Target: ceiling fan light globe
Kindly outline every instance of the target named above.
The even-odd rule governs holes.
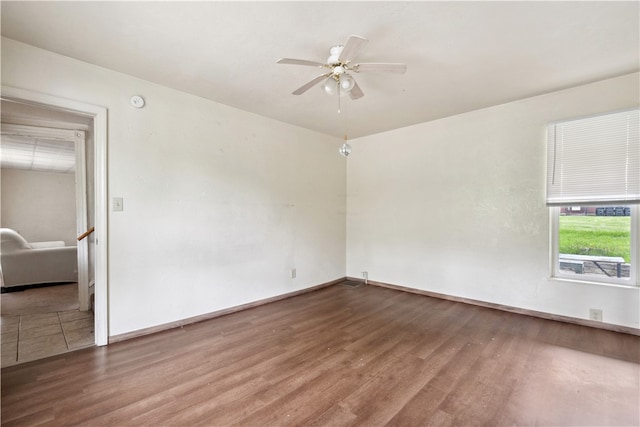
[[[334,95],[338,93],[339,90],[338,85],[338,81],[331,77],[329,77],[321,87],[325,92],[326,93],[330,95]]]
[[[347,92],[354,88],[355,83],[354,79],[348,74],[344,74],[340,76],[339,81],[341,91]]]

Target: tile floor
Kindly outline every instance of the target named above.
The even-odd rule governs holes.
[[[93,312],[89,311],[85,312],[77,310],[20,315],[0,316],[1,344],[1,366],[5,367],[70,351],[94,345],[94,325]]]

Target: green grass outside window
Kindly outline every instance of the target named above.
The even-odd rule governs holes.
[[[592,216],[559,216],[559,253],[572,254],[619,257],[623,257],[628,264],[630,260],[630,217]]]

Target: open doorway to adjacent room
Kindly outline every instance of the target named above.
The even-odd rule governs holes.
[[[105,204],[96,202],[96,182],[99,193],[104,185],[104,165],[96,165],[96,114],[81,110],[75,111],[64,107],[66,100],[60,100],[62,106],[36,103],[31,99],[7,98],[3,87],[2,108],[2,142],[0,148],[2,164],[0,224],[2,228],[16,231],[19,236],[41,251],[75,251],[77,278],[73,281],[66,280],[66,276],[54,275],[50,284],[45,277],[27,280],[43,282],[35,285],[19,286],[19,291],[2,293],[2,367],[90,346],[107,344],[105,291],[95,293],[97,281],[101,290],[107,285],[103,274],[96,280],[96,245],[98,233],[93,233],[96,223],[96,209],[103,209]],[[99,132],[104,134],[106,129],[106,112],[101,119]],[[39,98],[38,94],[27,93],[27,97]],[[99,144],[106,144],[106,139],[100,138]],[[98,269],[105,272],[103,264]]]

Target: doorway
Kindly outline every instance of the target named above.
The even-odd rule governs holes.
[[[73,116],[87,120],[91,129],[92,149],[86,157],[88,165],[90,161],[94,173],[91,181],[93,189],[93,195],[86,200],[85,206],[93,207],[94,229],[92,246],[94,279],[93,281],[94,335],[95,344],[100,346],[108,344],[107,267],[107,202],[106,179],[107,110],[102,107],[29,91],[3,86],[2,91],[2,101],[14,103],[23,107],[34,107],[48,111],[51,116],[38,118],[40,126],[47,121],[59,122],[60,115]],[[89,298],[85,298],[87,305]]]
[[[29,241],[54,241],[61,237],[65,237],[64,245],[76,247],[77,257],[78,293],[79,310],[86,311],[91,308],[90,295],[90,283],[93,279],[93,264],[89,258],[89,239],[76,239],[76,236],[87,236],[89,224],[93,224],[93,210],[88,207],[88,196],[93,195],[92,186],[87,187],[87,171],[93,176],[93,163],[87,168],[85,135],[92,133],[90,121],[81,117],[67,116],[75,121],[46,122],[47,127],[8,123],[12,121],[17,122],[30,121],[37,123],[46,110],[32,108],[26,109],[13,103],[2,101],[2,166],[7,177],[12,176],[12,182],[3,186],[2,226],[18,231],[22,229],[28,230],[31,236],[22,235]],[[21,118],[17,111],[24,113],[26,118]],[[6,190],[11,190],[8,198]]]

